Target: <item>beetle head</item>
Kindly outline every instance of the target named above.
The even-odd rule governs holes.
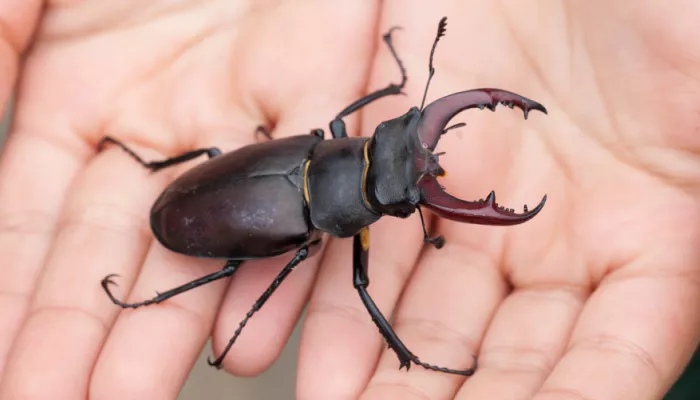
[[[495,195],[492,191],[485,200],[465,201],[449,195],[438,183],[437,177],[446,175],[439,163],[439,153],[434,153],[440,137],[449,130],[446,125],[459,112],[472,108],[495,110],[498,104],[521,109],[526,120],[531,109],[546,113],[545,107],[534,101],[508,91],[484,88],[460,92],[437,99],[422,110],[414,106],[403,116],[381,123],[376,129],[368,148],[371,161],[367,177],[367,198],[374,209],[382,213],[404,218],[413,213],[418,206],[422,206],[445,218],[462,222],[493,225],[512,225],[526,222],[540,212],[546,202],[546,195],[534,209],[530,210],[525,206],[522,214],[500,206],[495,201]],[[445,17],[440,22],[430,58],[430,73],[426,90],[433,75],[432,58],[438,39],[445,33]]]
[[[416,185],[417,179],[420,175],[419,168],[421,157],[418,153],[420,146],[418,138],[415,133],[421,114],[417,107],[412,107],[407,113],[400,117],[379,124],[368,146],[368,154],[371,161],[366,180],[368,201],[376,211],[393,216],[404,218],[412,214],[421,199],[421,195]]]
[[[369,145],[370,166],[367,177],[368,199],[373,207],[381,213],[404,218],[412,214],[417,206],[423,206],[445,218],[469,223],[495,225],[510,225],[522,223],[534,217],[544,206],[547,196],[531,211],[525,207],[523,214],[497,205],[493,191],[485,200],[471,202],[458,199],[445,192],[436,180],[446,172],[439,164],[440,153],[433,153],[440,138],[447,130],[446,125],[458,112],[471,108],[488,108],[494,111],[498,103],[522,109],[527,119],[528,111],[536,110],[546,113],[546,109],[538,103],[513,93],[494,89],[478,89],[453,94],[439,99],[428,105],[422,112],[413,107],[401,117],[381,123],[376,129]]]
[[[486,199],[472,202],[458,199],[445,192],[437,181],[437,176],[444,176],[444,171],[438,164],[437,155],[432,153],[440,138],[446,131],[445,126],[457,113],[470,108],[489,109],[494,111],[499,103],[511,108],[516,107],[522,109],[526,120],[530,111],[535,110],[547,113],[545,107],[534,101],[510,92],[494,89],[477,89],[457,93],[438,99],[426,107],[418,121],[415,133],[422,151],[418,152],[416,163],[419,171],[424,171],[416,181],[422,198],[419,203],[442,217],[463,222],[493,225],[511,225],[525,222],[534,217],[544,207],[546,195],[534,209],[530,210],[525,205],[523,213],[516,213],[515,210],[502,207],[495,202],[495,193],[491,192]]]

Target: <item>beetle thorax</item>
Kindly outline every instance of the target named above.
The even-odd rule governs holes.
[[[367,197],[374,210],[380,213],[402,218],[406,218],[415,212],[416,206],[420,200],[420,193],[416,185],[417,180],[423,172],[416,166],[416,158],[423,158],[423,150],[417,145],[418,141],[415,133],[417,121],[420,117],[420,112],[414,107],[409,112],[398,118],[381,123],[377,128],[369,144],[369,152],[370,164],[367,179]]]

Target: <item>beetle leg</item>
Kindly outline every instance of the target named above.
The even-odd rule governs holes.
[[[320,139],[324,139],[325,138],[325,134],[323,130],[321,129],[312,129],[310,132],[311,135],[314,135],[320,138]]]
[[[174,157],[159,161],[146,162],[131,149],[121,142],[111,137],[106,136],[97,144],[98,151],[101,151],[106,143],[111,143],[117,145],[143,166],[148,169],[154,172],[164,168],[176,165],[193,159],[201,155],[206,154],[211,158],[221,155],[221,151],[215,147],[193,150]]]
[[[366,290],[369,285],[368,268],[369,240],[369,228],[365,226],[359,234],[354,236],[353,249],[353,270],[354,286],[357,290],[361,299],[377,327],[389,346],[397,355],[400,363],[399,369],[405,367],[408,371],[412,362],[427,369],[446,373],[470,376],[476,371],[477,365],[477,357],[473,356],[474,363],[472,368],[465,370],[457,370],[449,369],[428,364],[420,361],[417,356],[411,353],[396,334],[391,326],[376,305]]]
[[[135,308],[161,302],[174,296],[193,289],[203,285],[234,274],[243,261],[239,260],[229,260],[221,270],[185,284],[169,290],[163,293],[158,293],[157,296],[151,299],[137,303],[124,303],[116,299],[109,289],[109,285],[117,285],[112,278],[118,276],[117,274],[111,274],[102,279],[101,284],[111,301],[115,304],[123,308]]]
[[[439,249],[443,247],[445,243],[445,238],[441,235],[434,237],[430,237],[427,232],[423,215],[420,207],[417,207],[420,217],[423,231],[424,235],[424,242],[431,244],[437,249]]]
[[[272,134],[271,133],[269,129],[262,125],[258,125],[254,133],[255,136],[259,135],[263,135],[267,140],[273,140]]]
[[[406,71],[392,44],[391,37],[392,32],[401,27],[392,27],[383,37],[397,64],[401,72],[402,79],[399,84],[390,84],[386,87],[369,94],[357,100],[340,112],[330,124],[330,128],[333,138],[337,139],[347,137],[347,134],[344,121],[341,119],[360,109],[366,105],[385,96],[402,94],[401,90],[404,88],[407,80]]]
[[[273,138],[272,134],[269,129],[264,126],[260,125],[256,128],[254,135],[255,133],[255,136],[260,135],[264,136],[267,140],[273,140]],[[309,135],[314,135],[322,139],[324,139],[325,134],[323,130],[321,129],[314,129],[310,130]]]
[[[235,342],[250,318],[258,311],[259,311],[271,295],[289,274],[300,263],[307,258],[309,251],[308,247],[304,247],[299,250],[291,261],[285,266],[272,283],[256,302],[240,323],[232,338],[229,341],[221,355],[216,360],[212,361],[209,359],[207,360],[208,364],[217,368],[220,369],[223,360],[228,352]]]

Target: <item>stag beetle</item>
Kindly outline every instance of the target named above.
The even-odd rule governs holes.
[[[401,368],[410,369],[410,362],[431,370],[469,376],[477,369],[477,358],[473,355],[473,366],[465,370],[448,369],[424,363],[403,344],[368,293],[369,225],[386,215],[405,219],[417,210],[420,214],[425,242],[441,249],[444,243],[443,236],[429,237],[420,207],[425,207],[439,216],[459,222],[492,225],[513,225],[529,221],[543,209],[547,196],[533,209],[520,214],[497,205],[493,190],[484,201],[465,201],[447,194],[436,179],[446,174],[438,162],[439,154],[433,153],[441,136],[459,124],[446,128],[446,124],[462,110],[477,107],[494,111],[498,103],[522,109],[527,120],[529,110],[548,111],[541,104],[513,93],[496,89],[478,89],[459,92],[436,100],[423,109],[430,81],[434,73],[433,57],[437,42],[446,32],[446,16],[440,20],[429,58],[429,75],[420,109],[412,106],[405,115],[379,123],[372,137],[348,137],[343,118],[382,97],[401,94],[407,79],[405,69],[391,42],[392,27],[383,37],[402,74],[401,84],[393,84],[359,99],[340,112],[329,125],[333,140],[324,140],[324,131],[316,128],[307,134],[255,143],[225,154],[215,147],[195,150],[162,161],[146,162],[120,141],[107,136],[98,143],[98,152],[107,142],[119,146],[146,168],[155,171],[181,163],[205,154],[210,158],[176,178],[160,195],[151,209],[150,223],[153,234],[162,245],[172,251],[190,256],[226,260],[223,269],[162,293],[149,300],[128,304],[115,299],[109,288],[116,274],[107,275],[101,283],[112,302],[123,308],[134,308],[161,302],[173,296],[222,278],[232,276],[245,260],[277,256],[295,250],[295,255],[256,302],[242,321],[220,356],[209,364],[218,368],[246,324],[296,266],[309,256],[309,250],[320,243],[322,232],[341,238],[353,237],[353,282],[361,300],[389,346],[397,354]],[[257,128],[259,132],[272,139],[266,128]]]

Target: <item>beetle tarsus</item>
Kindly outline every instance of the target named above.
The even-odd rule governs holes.
[[[419,213],[424,236],[424,242],[433,245],[436,249],[440,249],[445,245],[445,240],[444,236],[440,235],[435,237],[430,237],[427,232],[423,215],[420,207],[416,207]]]
[[[403,30],[403,27],[401,26],[395,25],[388,29],[388,31],[383,35],[383,39],[386,40],[390,40],[391,34],[392,36],[393,31],[398,30]]]
[[[188,161],[205,154],[210,158],[217,157],[223,153],[216,147],[206,148],[189,151],[177,156],[159,161],[146,162],[130,148],[118,140],[108,136],[106,136],[99,142],[97,147],[100,152],[103,149],[106,143],[111,143],[116,145],[122,149],[144,167],[154,172],[169,167]]]
[[[461,375],[465,376],[469,376],[473,375],[476,371],[478,367],[478,359],[476,355],[472,355],[473,361],[473,365],[471,368],[464,370],[458,370],[450,369],[428,364],[422,362],[416,358],[411,361],[420,366],[427,369],[439,372]]]
[[[112,278],[120,276],[117,274],[111,274],[102,279],[101,283],[102,287],[106,292],[109,298],[114,304],[119,306],[122,308],[136,308],[154,303],[153,299],[138,303],[129,304],[120,301],[114,296],[109,288],[109,285],[118,286],[118,285]]]
[[[446,241],[445,240],[444,236],[440,235],[436,237],[428,237],[426,236],[423,241],[432,245],[437,249],[441,249],[444,245]]]
[[[299,264],[308,257],[309,251],[308,247],[304,247],[297,251],[294,257],[282,270],[263,294],[258,299],[240,323],[234,334],[227,344],[224,350],[218,358],[212,362],[210,358],[207,359],[208,365],[221,369],[222,363],[227,354],[239,336],[249,320],[254,314],[260,310],[268,299],[280,285],[289,274]]]
[[[112,278],[120,276],[116,274],[107,275],[101,282],[103,288],[112,302],[122,308],[130,308],[134,309],[143,306],[159,303],[174,296],[219,279],[233,275],[243,261],[239,260],[229,260],[221,270],[161,293],[157,292],[157,296],[141,302],[135,303],[125,303],[116,299],[111,292],[109,285],[119,286]]]

